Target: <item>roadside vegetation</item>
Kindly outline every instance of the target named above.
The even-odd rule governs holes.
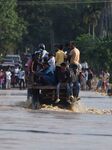
[[[47,46],[47,50],[54,49],[55,44],[61,43],[65,44],[71,41],[76,41],[77,46],[81,52],[81,61],[86,61],[96,70],[107,69],[111,72],[112,60],[112,1],[106,0],[108,1],[99,0],[101,1],[95,0],[81,0],[77,1],[69,0],[27,0],[21,1],[23,0],[0,0],[0,53],[4,55],[8,53],[22,53],[27,51],[27,50],[31,52],[35,50],[40,42],[44,42]]]

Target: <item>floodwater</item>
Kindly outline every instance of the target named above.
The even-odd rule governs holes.
[[[98,149],[105,150],[112,150],[112,98],[107,96],[102,95],[94,92],[80,92],[81,99],[79,107],[78,111],[74,112],[61,110],[46,110],[48,109],[38,110],[34,111],[29,109],[26,109],[16,104],[19,102],[26,101],[26,91],[9,90],[11,91],[0,91],[0,150],[100,150]]]

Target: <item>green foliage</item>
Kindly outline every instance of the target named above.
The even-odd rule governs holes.
[[[99,39],[97,38],[93,39],[91,35],[85,34],[83,35],[82,35],[78,37],[77,37],[76,41],[77,45],[81,52],[81,60],[82,62],[86,60],[89,64],[92,67],[96,70],[102,70],[100,69],[110,70],[111,72],[112,60],[112,39]]]
[[[97,57],[98,61],[98,64],[100,68],[105,68],[103,69],[111,70],[112,62],[112,40],[110,39],[111,40],[107,39],[102,39],[104,40],[99,40],[98,45],[97,43],[96,56],[99,56]]]
[[[18,17],[18,15],[16,11],[16,7],[17,5],[16,0],[4,0],[6,1],[0,0],[0,41],[1,51],[10,52],[15,50],[18,42],[21,40],[23,33],[26,29],[24,25],[24,22],[22,18]]]
[[[93,56],[94,52],[96,48],[97,39],[93,39],[92,35],[86,34],[84,34],[76,38],[76,42],[78,46],[81,51],[81,59],[82,61],[87,60],[88,60],[91,65],[91,59]]]

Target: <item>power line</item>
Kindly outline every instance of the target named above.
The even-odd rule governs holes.
[[[19,0],[18,5],[37,5],[41,4],[52,5],[56,5],[69,4],[85,4],[92,3],[90,4],[101,3],[112,3],[112,0],[95,0],[90,2],[84,1],[86,2],[82,1],[77,1],[79,0],[72,1],[74,0],[70,1],[69,0],[67,1],[46,1],[48,2],[42,1],[37,1],[33,0],[35,1],[20,1]]]

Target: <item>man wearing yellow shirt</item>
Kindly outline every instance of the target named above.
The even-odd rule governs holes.
[[[63,63],[65,58],[66,58],[66,55],[63,50],[63,45],[59,45],[58,48],[58,52],[57,50],[55,59],[56,63],[56,66],[59,67],[61,66],[59,65]]]
[[[66,57],[66,55],[63,50],[63,45],[59,45],[58,47],[58,51],[56,53],[55,60],[56,64],[55,75],[56,81],[58,84],[58,75],[60,71],[60,67],[61,65],[64,61]]]

